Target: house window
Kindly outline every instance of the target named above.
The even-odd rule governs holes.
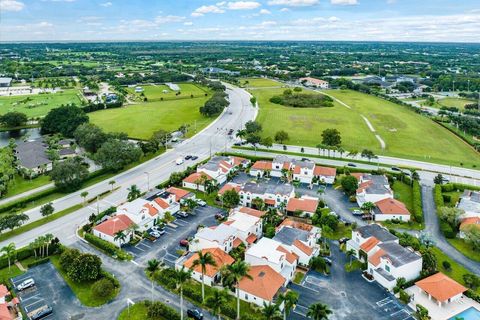
[[[388,272],[390,272],[390,267],[387,265],[385,265],[385,270]]]
[[[245,294],[245,299],[249,300],[248,299],[248,296],[249,295]]]

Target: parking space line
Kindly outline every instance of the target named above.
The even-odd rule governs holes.
[[[305,317],[307,313],[308,309],[307,307],[301,305],[297,305],[293,311],[295,313]],[[303,312],[300,310],[301,311],[297,311],[297,309],[302,309],[303,311]]]
[[[139,264],[133,260],[130,261],[137,266],[139,266]]]
[[[381,300],[376,302],[377,306],[381,307],[390,303],[394,301],[392,299],[387,297],[387,298]]]
[[[135,246],[135,249],[139,250],[143,252],[146,251],[142,249],[137,246],[139,245]]]

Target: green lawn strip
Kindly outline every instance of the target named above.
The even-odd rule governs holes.
[[[466,284],[463,279],[463,275],[468,274],[472,274],[466,268],[459,264],[439,249],[435,247],[431,248],[437,259],[437,267],[438,271],[440,271],[444,273],[456,281],[464,285]],[[445,269],[442,265],[443,261],[448,261],[451,267],[449,270]],[[480,287],[474,292],[480,293]]]
[[[144,302],[139,302],[126,308],[122,311],[117,319],[118,320],[143,320],[148,319],[147,313],[148,309]],[[158,320],[168,320],[170,319],[161,318]]]
[[[361,270],[363,266],[363,263],[358,260],[352,260],[352,261],[351,265],[349,260],[345,265],[344,268],[346,272],[351,272],[357,270]]]
[[[448,97],[437,100],[437,102],[440,107],[444,106],[447,107],[455,107],[459,109],[461,111],[463,111],[466,104],[471,104],[476,102],[477,101],[467,99],[451,97]]]
[[[437,121],[435,122],[449,130],[470,145],[473,146],[477,143],[478,143],[478,140],[475,140],[473,136],[465,133],[449,123],[446,123],[441,121]]]
[[[242,78],[238,80],[240,81],[239,82],[242,87],[256,88],[269,87],[282,86],[286,86],[282,83],[274,80],[263,78]],[[248,83],[245,82],[248,81]]]
[[[25,125],[14,127],[8,127],[0,126],[0,132],[10,131],[15,130],[28,129],[41,127],[40,126],[39,124],[25,124]]]
[[[11,285],[10,280],[10,279],[21,275],[25,272],[21,271],[13,262],[10,268],[10,271],[8,267],[1,269],[0,270],[0,283],[8,285]],[[23,266],[26,268],[26,265]]]
[[[328,239],[333,240],[338,240],[342,238],[351,238],[352,226],[344,226],[346,225],[340,223],[335,231],[323,230],[322,232],[322,236]]]
[[[35,189],[44,185],[51,183],[50,177],[46,175],[41,175],[33,179],[25,179],[18,174],[16,174],[12,183],[9,187],[7,193],[2,197],[10,197],[19,194],[23,193],[30,190]]]
[[[52,221],[60,218],[82,208],[83,206],[79,204],[53,214],[47,217],[42,218],[33,222],[26,224],[15,229],[2,234],[0,234],[0,241],[3,241],[15,236],[31,230],[43,225]]]
[[[136,101],[144,98],[145,96],[150,102],[155,101],[166,101],[170,100],[191,99],[193,94],[193,98],[204,97],[210,93],[210,90],[202,88],[202,87],[194,83],[179,83],[180,90],[178,91],[171,90],[168,86],[163,84],[153,85],[139,85],[143,88],[143,92],[137,93],[136,94],[134,86],[126,89],[130,94],[134,96]]]
[[[405,205],[410,212],[414,211],[413,210],[413,200],[412,189],[410,185],[403,183],[399,181],[395,181],[393,184],[392,188],[394,192],[395,198],[405,204]]]
[[[424,224],[416,223],[417,222],[412,222],[406,223],[408,222],[402,222],[396,223],[389,221],[382,221],[381,224],[385,227],[389,229],[395,229],[414,230],[423,230],[424,228]]]
[[[295,274],[293,281],[296,284],[300,284],[304,278],[305,276],[306,275],[302,272],[298,272],[298,270]]]
[[[59,256],[51,256],[50,260],[57,270],[62,277],[71,289],[82,304],[89,307],[95,307],[100,306],[112,300],[119,292],[121,288],[118,288],[113,292],[111,296],[105,298],[95,297],[92,291],[92,286],[95,281],[83,283],[78,283],[71,280],[61,268],[59,261]]]
[[[120,108],[97,111],[89,114],[90,121],[108,132],[125,132],[132,138],[145,140],[150,138],[154,132],[162,129],[170,132],[177,130],[180,126],[185,125],[190,126],[186,136],[187,138],[200,131],[213,121],[216,117],[206,117],[200,114],[199,109],[210,97],[200,97],[198,98],[165,101],[147,102],[128,106]]]
[[[198,190],[183,188],[184,189],[194,193],[197,199],[203,200],[208,204],[206,205],[222,208],[216,202],[217,193],[215,192],[209,194]]]
[[[457,238],[453,238],[455,239],[447,239],[448,242],[453,246],[460,252],[467,257],[473,260],[480,262],[480,252],[478,248],[473,248],[473,246],[468,243],[463,239]]]

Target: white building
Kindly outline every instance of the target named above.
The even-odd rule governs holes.
[[[119,247],[128,242],[132,239],[133,234],[133,230],[129,229],[135,224],[127,215],[123,214],[119,214],[110,218],[103,222],[93,228],[92,233],[96,236],[104,240],[114,244]],[[125,239],[116,238],[117,233],[123,232]]]
[[[289,199],[286,207],[286,211],[293,214],[301,211],[301,215],[310,217],[314,215],[318,207],[319,203],[318,198],[306,196],[299,198],[291,198]]]
[[[480,217],[480,191],[465,190],[461,196],[457,205],[457,208],[462,210],[465,212],[462,216],[462,218]]]
[[[318,256],[320,249],[318,244],[317,246],[317,241],[321,234],[296,228],[289,226],[284,225],[277,228],[276,234],[273,238],[273,240],[278,242],[289,251],[295,254],[298,258],[298,263],[307,266],[312,258]]]
[[[378,175],[364,174],[360,176],[359,186],[356,192],[356,196],[357,202],[360,207],[367,202],[375,203],[381,200],[388,199],[388,198],[393,199],[393,192],[390,187],[388,180],[384,175]]]
[[[300,183],[311,184],[314,176],[315,163],[310,161],[295,161],[293,165],[293,179],[302,182]]]
[[[374,203],[376,206],[373,211],[374,219],[375,221],[398,220],[405,222],[410,221],[410,217],[411,215],[409,211],[403,203],[395,199],[387,198]]]
[[[264,265],[268,265],[277,272],[280,273],[285,280],[285,285],[290,282],[294,274],[298,260],[298,256],[287,249],[279,242],[275,240],[263,237],[263,238],[249,248],[245,253],[245,261],[252,266]]]
[[[234,245],[234,241],[237,237],[237,230],[227,224],[223,223],[217,226],[207,227],[199,229],[195,235],[194,239],[190,243],[189,250],[194,252],[210,248],[219,248],[228,253],[233,249]]]
[[[250,182],[243,185],[239,193],[241,205],[244,206],[251,207],[254,199],[258,198],[262,199],[267,206],[274,207],[286,206],[289,199],[294,197],[294,187],[289,184],[279,184],[275,185],[261,182],[260,183]]]
[[[156,221],[159,217],[159,210],[147,200],[139,198],[131,202],[126,203],[117,207],[117,214],[119,215],[123,214],[129,217],[134,223],[138,225],[140,231],[145,231],[153,227]],[[160,219],[164,217],[162,216]]]
[[[268,161],[260,160],[254,163],[250,169],[249,172],[250,175],[256,178],[260,178],[272,173],[272,162]]]
[[[318,79],[311,77],[306,77],[298,79],[299,82],[306,86],[311,87],[319,88],[324,89],[328,89],[329,87],[329,83],[326,81],[319,79]]]
[[[332,184],[335,182],[336,174],[336,168],[325,167],[316,165],[314,171],[314,177],[316,177],[319,183]]]
[[[246,246],[253,244],[256,240],[261,238],[263,234],[262,230],[263,226],[263,221],[261,218],[245,213],[238,211],[239,208],[233,210],[229,217],[227,221],[224,223],[237,230],[236,235]]]
[[[206,185],[207,181],[211,181],[215,179],[203,172],[195,172],[190,175],[184,179],[183,178],[182,185],[185,188],[196,190],[199,190],[204,192],[206,189]]]

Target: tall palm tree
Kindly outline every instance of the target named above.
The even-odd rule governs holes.
[[[40,252],[40,256],[42,257],[44,256],[44,252],[45,238],[44,236],[40,236],[35,240],[38,241]]]
[[[350,258],[350,268],[352,264],[352,259],[355,254],[355,251],[352,249],[346,251],[346,256]]]
[[[82,192],[80,195],[83,199],[83,205],[85,205],[86,201],[86,197],[87,197],[89,193],[86,191]]]
[[[160,264],[160,262],[156,259],[152,259],[147,261],[147,270],[153,273],[154,272],[157,270]]]
[[[262,315],[268,320],[272,320],[281,319],[281,315],[280,313],[279,306],[276,304],[269,303],[263,302],[263,308],[261,311]]]
[[[49,246],[54,238],[54,235],[49,233],[45,235],[44,239],[46,243],[46,256],[50,255],[49,254]]]
[[[110,182],[109,180],[109,184],[111,187],[111,191],[113,191],[114,187],[114,186],[116,183],[116,181],[115,180],[111,180]]]
[[[311,318],[315,320],[327,320],[330,314],[331,316],[332,312],[327,305],[326,305],[319,302],[309,306],[306,316]]]
[[[127,197],[127,199],[129,202],[134,200],[140,197],[141,193],[140,189],[134,184],[130,188],[126,189],[129,191]]]
[[[216,266],[216,264],[215,260],[213,256],[210,252],[203,253],[202,251],[198,251],[197,253],[198,257],[197,259],[193,261],[192,268],[196,268],[194,267],[199,266],[201,267],[202,281],[202,301],[203,303],[205,299],[204,280],[204,276],[206,272],[206,268],[208,265],[212,266]]]
[[[245,277],[249,279],[253,279],[249,274],[250,266],[246,262],[242,261],[238,261],[230,265],[226,269],[226,282],[231,284],[235,287],[236,291],[237,301],[237,320],[240,319],[240,305],[239,284],[240,280]]]
[[[212,295],[207,298],[207,304],[212,310],[212,314],[218,316],[218,320],[221,320],[221,316],[220,313],[221,307],[225,305],[229,300],[230,299],[230,295],[226,289],[220,290],[216,290],[215,288]]]
[[[125,241],[127,237],[127,235],[121,230],[117,232],[116,232],[114,236],[114,241],[118,241],[120,242],[120,246],[122,246],[122,245]]]
[[[283,302],[284,306],[283,307],[283,319],[286,320],[288,315],[293,308],[297,303],[299,299],[299,294],[292,290],[290,290],[285,293],[279,295],[278,300],[279,305]]]
[[[180,291],[180,305],[181,311],[180,309],[181,320],[183,320],[183,286],[191,277],[191,270],[187,269],[186,270],[184,266],[182,266],[182,268],[178,270],[175,270],[174,279],[175,277],[175,282],[177,287]]]
[[[7,255],[9,272],[10,272],[11,262],[11,257],[15,254],[16,250],[15,244],[13,243],[9,243],[9,244],[2,248],[1,251],[2,252],[3,252]]]

